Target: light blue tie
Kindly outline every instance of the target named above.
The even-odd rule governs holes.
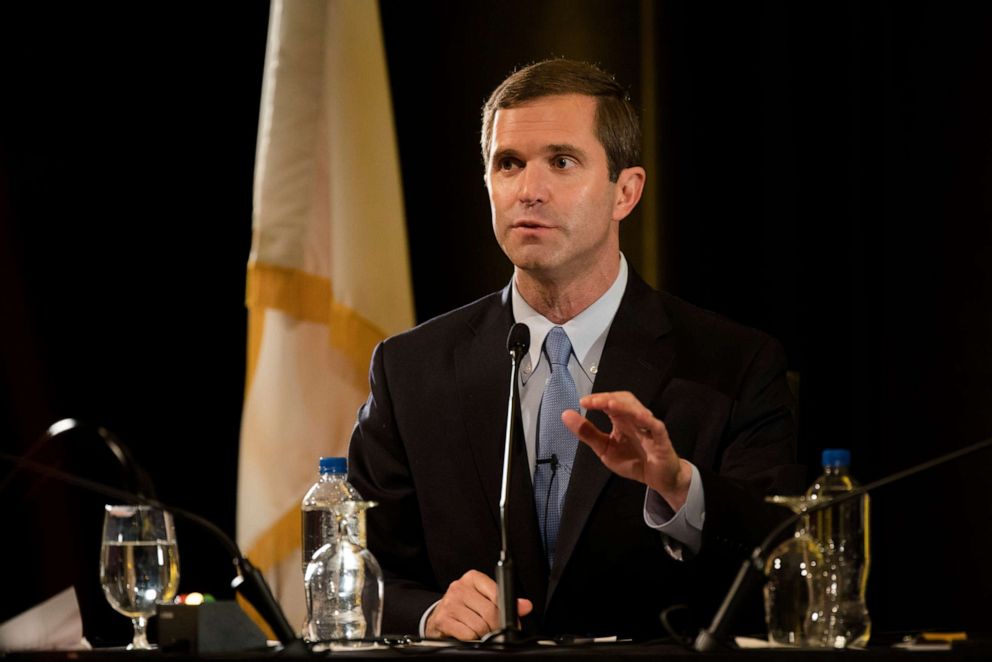
[[[562,327],[556,325],[545,338],[544,351],[549,360],[551,373],[542,396],[538,422],[537,464],[534,475],[535,502],[539,524],[549,566],[553,566],[560,523],[561,509],[568,484],[578,442],[561,421],[562,412],[567,409],[580,410],[575,382],[567,369],[571,350],[569,338]]]

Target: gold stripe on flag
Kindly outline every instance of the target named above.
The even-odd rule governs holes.
[[[246,304],[253,314],[264,315],[264,309],[278,309],[298,319],[327,325],[329,343],[353,359],[356,370],[353,377],[359,389],[367,389],[367,369],[372,352],[377,344],[387,337],[386,333],[350,308],[333,300],[331,284],[327,279],[298,270],[256,263],[249,266]],[[249,326],[248,382],[250,386],[262,341],[262,324]]]

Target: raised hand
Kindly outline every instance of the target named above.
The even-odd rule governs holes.
[[[673,447],[664,423],[658,419],[631,392],[610,392],[589,395],[580,400],[580,405],[587,410],[601,410],[610,418],[613,428],[609,434],[602,431],[578,412],[570,410],[563,412],[562,421],[575,436],[593,450],[606,467],[618,475],[641,482],[659,493],[674,511],[680,509],[687,498],[692,472],[691,465],[679,458]]]

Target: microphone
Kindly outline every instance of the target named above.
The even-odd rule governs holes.
[[[495,570],[498,592],[499,629],[494,641],[509,642],[515,639],[518,632],[517,621],[517,605],[512,561],[509,552],[507,519],[512,453],[515,443],[519,405],[518,374],[520,362],[529,349],[530,341],[530,330],[525,324],[516,323],[511,327],[507,340],[507,348],[511,361],[510,384],[507,413],[501,491],[499,504],[500,518],[501,547],[499,560]]]
[[[529,350],[530,340],[530,336],[529,327],[521,323],[515,323],[511,328],[507,340],[507,349],[513,361],[518,366],[524,354]]]
[[[549,458],[537,459],[536,462],[538,465],[545,464],[550,464],[553,475],[557,471],[559,464],[559,459],[557,454],[553,453]]]
[[[744,597],[765,580],[764,567],[769,549],[779,536],[804,516],[818,512],[861,496],[882,487],[938,466],[955,459],[978,452],[992,446],[992,437],[950,453],[945,454],[860,487],[843,494],[807,507],[803,512],[792,514],[772,530],[744,563],[709,627],[700,631],[694,643],[694,649],[700,652],[730,649],[731,645],[727,643],[727,634],[737,612],[742,604]]]
[[[288,647],[294,644],[293,650],[299,648],[305,652],[305,648],[289,623],[261,573],[245,558],[236,544],[225,532],[208,520],[190,511],[163,503],[159,500],[109,486],[65,472],[17,455],[0,452],[0,459],[14,463],[15,470],[24,469],[125,503],[149,506],[169,511],[174,515],[201,527],[214,536],[232,557],[237,574],[231,585],[259,614],[269,625],[283,646]],[[58,434],[73,428],[65,427],[54,433]],[[117,441],[119,448],[125,447]],[[130,453],[125,452],[126,457],[130,457]]]

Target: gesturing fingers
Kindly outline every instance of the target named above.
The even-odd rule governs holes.
[[[568,429],[592,449],[607,468],[621,476],[642,482],[658,492],[675,508],[685,501],[692,468],[679,458],[673,447],[666,426],[630,392],[609,392],[589,395],[580,400],[580,404],[588,410],[602,410],[610,419],[613,429],[607,434],[576,412],[565,411],[561,418]]]
[[[590,446],[597,456],[601,456],[609,449],[610,435],[601,431],[590,421],[574,410],[565,410],[562,415],[562,421],[566,427],[574,436]]]
[[[612,438],[617,439],[621,435],[638,436],[646,434],[656,442],[669,443],[667,430],[662,422],[630,392],[609,392],[589,395],[581,400],[580,404],[588,410],[600,410],[609,416],[613,425]]]
[[[659,420],[629,392],[615,392],[589,395],[579,402],[589,410],[600,410],[608,415],[613,426],[610,433],[603,432],[578,412],[567,410],[562,414],[562,422],[576,437],[591,447],[598,457],[610,466],[608,456],[622,450],[626,460],[636,457],[644,458],[645,453],[670,450],[671,446],[667,431],[663,423]],[[617,443],[623,444],[623,449],[618,448]],[[617,467],[609,466],[616,471]]]

